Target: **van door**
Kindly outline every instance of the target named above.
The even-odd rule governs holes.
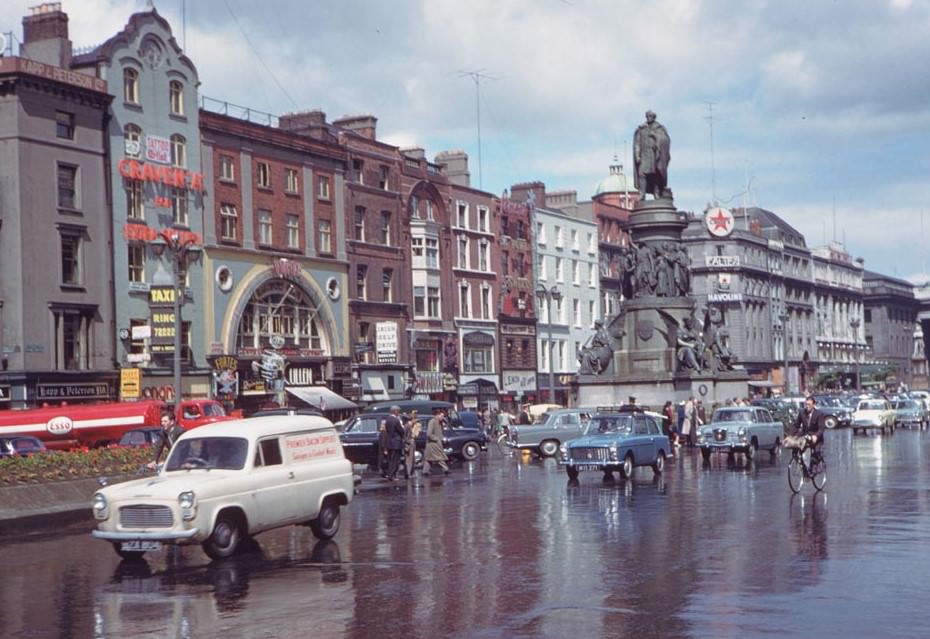
[[[258,516],[258,523],[261,528],[273,527],[294,521],[297,515],[296,504],[297,483],[293,473],[284,463],[279,436],[273,436],[258,440],[253,467],[253,487],[252,494]]]

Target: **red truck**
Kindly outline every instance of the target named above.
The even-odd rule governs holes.
[[[64,405],[21,410],[0,410],[0,435],[32,435],[42,440],[49,449],[66,450],[71,448],[104,446],[118,442],[125,432],[132,429],[150,427],[159,427],[161,415],[166,409],[165,402],[149,400],[145,401],[79,405]],[[182,401],[175,407],[177,422],[186,430],[218,421],[233,419],[225,413],[222,405],[214,400],[195,399]]]

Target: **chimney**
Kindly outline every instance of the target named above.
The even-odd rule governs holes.
[[[308,135],[312,129],[325,126],[326,122],[326,115],[321,109],[281,115],[279,118],[279,128],[283,130],[292,132],[303,135]]]
[[[22,48],[22,56],[26,58],[54,66],[65,68],[70,67],[72,54],[72,44],[68,37],[68,15],[62,11],[60,2],[48,2],[30,8],[30,15],[23,17],[23,26],[24,40]]]
[[[358,116],[344,116],[343,118],[333,121],[334,126],[344,130],[353,132],[362,137],[372,140],[376,140],[376,130],[377,118],[370,115],[360,115]]]
[[[459,186],[466,187],[470,187],[470,173],[468,167],[468,155],[462,150],[441,151],[435,158],[435,163],[444,167],[450,183]]]

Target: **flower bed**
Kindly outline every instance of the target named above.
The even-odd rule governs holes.
[[[0,459],[0,486],[10,486],[80,479],[95,478],[102,476],[129,474],[146,471],[145,466],[154,459],[154,452],[151,446],[131,447],[122,447],[114,446],[106,448],[85,449],[70,451],[48,451],[31,455],[27,457],[10,457]]]

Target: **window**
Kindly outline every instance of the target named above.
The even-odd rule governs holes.
[[[144,217],[144,186],[143,182],[129,179],[124,179],[124,188],[126,199],[126,208],[127,218],[142,220]]]
[[[573,284],[578,285],[580,282],[580,268],[579,264],[577,260],[571,260],[572,282]]]
[[[469,268],[469,242],[467,237],[459,237],[458,242],[458,267],[464,269]]]
[[[437,238],[426,238],[426,268],[439,269],[439,243]]]
[[[433,202],[430,200],[426,200],[426,219],[430,221],[434,221],[434,213]]]
[[[182,83],[176,80],[174,80],[169,83],[169,91],[170,113],[173,115],[184,116],[184,96]]]
[[[502,249],[501,254],[501,275],[506,276],[510,274],[510,264],[509,266],[510,255],[508,251]]]
[[[596,287],[597,283],[597,270],[595,264],[589,262],[588,267],[588,283],[590,287]]]
[[[463,282],[459,288],[459,307],[460,317],[467,318],[471,317],[470,288],[468,283]]]
[[[58,207],[68,209],[78,209],[77,194],[77,179],[78,167],[73,165],[63,164],[58,164],[57,170],[58,190]]]
[[[318,223],[318,230],[319,252],[325,254],[332,254],[332,241],[331,222],[328,220],[320,220]]]
[[[415,317],[439,318],[440,300],[440,288],[429,286],[431,287],[414,286],[414,313]]]
[[[579,245],[578,232],[576,229],[572,229],[570,233],[571,241],[571,248],[576,251],[579,250]]]
[[[390,302],[393,300],[393,269],[386,268],[382,270],[383,294],[383,301]]]
[[[556,281],[560,283],[564,281],[564,267],[563,258],[559,257],[555,257],[555,277]]]
[[[420,219],[419,201],[417,196],[413,195],[410,199],[409,204],[410,215],[412,219]]]
[[[493,372],[493,367],[492,346],[475,346],[466,344],[463,348],[463,371],[470,374],[489,373]]]
[[[352,169],[351,180],[359,184],[364,184],[364,162],[358,159],[354,159],[352,163]]]
[[[478,207],[478,231],[486,233],[490,231],[489,226],[489,212],[488,208],[484,207]]]
[[[479,262],[478,269],[481,271],[486,272],[490,271],[489,248],[489,244],[487,240],[482,240],[479,244]]]
[[[420,237],[411,237],[411,243],[412,265],[415,268],[425,268],[424,238]]]
[[[286,214],[287,246],[292,249],[300,249],[300,233],[299,216],[295,214]]]
[[[62,232],[60,237],[61,241],[61,283],[64,285],[79,286],[82,282],[81,263],[81,234],[74,232]]]
[[[186,166],[186,141],[184,137],[178,134],[173,134],[170,139],[171,147],[171,161],[173,166],[182,168]]]
[[[426,291],[425,287],[419,286],[414,286],[414,317],[425,317],[425,303]]]
[[[286,191],[289,193],[299,193],[298,172],[296,169],[290,168],[286,168]]]
[[[437,287],[428,287],[427,294],[427,311],[428,317],[435,318],[440,318],[440,289]]]
[[[382,165],[379,170],[379,188],[383,190],[388,190],[389,186],[390,170],[388,166]]]
[[[131,282],[144,282],[144,254],[145,248],[143,244],[130,244],[128,247],[128,280]]]
[[[54,358],[54,369],[59,370],[87,370],[90,346],[89,341],[90,330],[93,318],[79,309],[63,307],[53,310],[54,329],[55,333],[51,348]]]
[[[139,73],[134,69],[126,67],[123,71],[123,79],[124,101],[133,104],[139,104]]]
[[[271,245],[273,242],[273,224],[271,211],[259,209],[258,212],[259,237],[258,238],[259,243],[265,245]]]
[[[587,233],[588,253],[591,254],[597,254],[597,247],[595,239],[595,235],[592,233]]]
[[[124,152],[127,157],[134,158],[140,158],[142,149],[142,132],[140,127],[134,124],[127,124],[124,128]]]
[[[226,155],[221,155],[219,159],[219,178],[223,181],[235,181],[235,170],[234,157]]]
[[[235,205],[223,203],[220,208],[221,226],[221,240],[232,241],[237,240],[238,215]]]
[[[481,306],[481,319],[491,319],[491,288],[487,286],[483,286],[480,290],[481,300],[480,298]]]
[[[561,226],[555,225],[555,241],[556,247],[560,248],[564,246],[563,230]]]
[[[546,244],[546,228],[542,222],[536,222],[537,242],[539,244]]]
[[[188,212],[189,213],[188,191],[182,188],[171,187],[172,214],[174,223],[179,225],[188,226],[189,222]]]
[[[581,306],[579,299],[572,300],[573,309],[573,320],[574,326],[578,327],[582,327]]]
[[[548,261],[545,256],[541,256],[539,263],[539,269],[538,280],[548,280],[548,269],[547,267]]]
[[[62,111],[56,111],[56,134],[58,138],[72,140],[74,139],[75,129],[75,114]]]
[[[381,211],[381,243],[386,246],[391,246],[391,212],[387,211]]]
[[[356,272],[356,299],[363,300],[367,299],[367,266],[358,264]]]
[[[318,199],[325,200],[330,200],[330,182],[329,177],[325,176],[320,176],[317,180],[317,193]]]
[[[256,168],[256,183],[259,188],[271,188],[271,168],[269,164],[264,162],[258,162]]]
[[[460,228],[468,228],[468,222],[467,218],[468,210],[468,205],[462,202],[458,202],[456,209],[456,226]]]
[[[366,212],[365,207],[357,206],[355,210],[354,229],[354,239],[360,241],[365,241],[365,220]]]

